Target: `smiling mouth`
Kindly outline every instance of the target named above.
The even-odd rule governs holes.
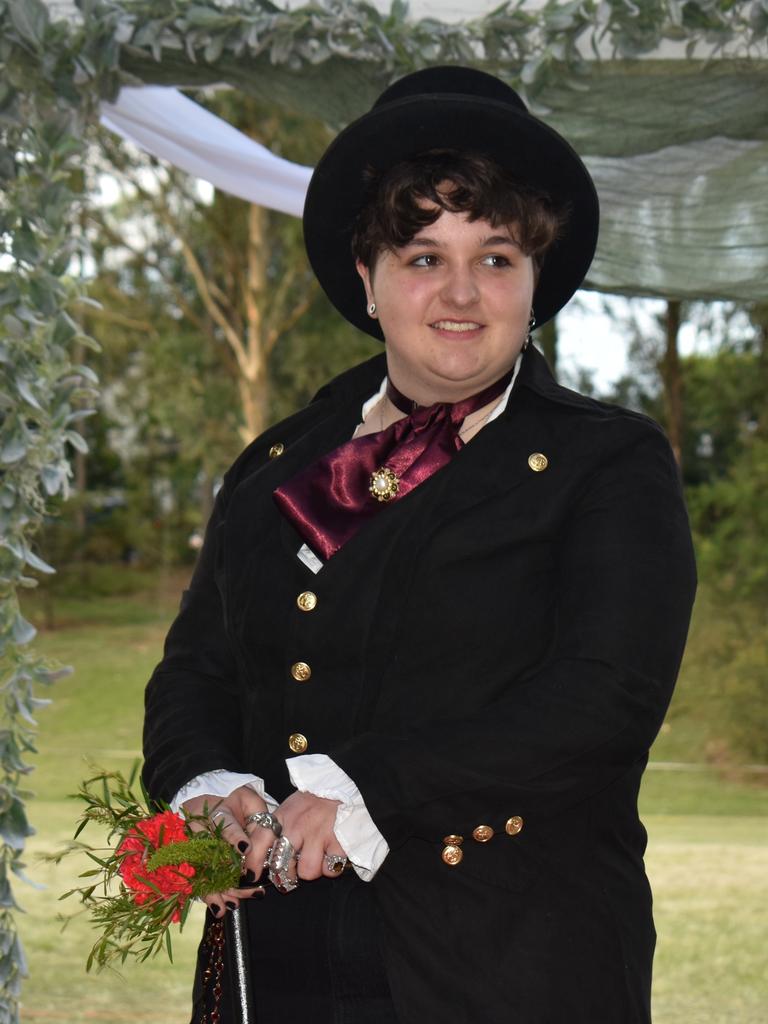
[[[470,321],[464,321],[440,320],[429,325],[433,328],[440,330],[445,330],[457,333],[464,333],[475,330],[480,329],[482,325],[476,322]]]

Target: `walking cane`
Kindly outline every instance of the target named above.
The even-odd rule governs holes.
[[[233,995],[233,1004],[236,1016],[236,1024],[256,1024],[250,972],[248,933],[246,915],[240,906],[228,912],[225,918],[225,944],[229,978]]]

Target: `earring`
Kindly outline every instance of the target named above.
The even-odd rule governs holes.
[[[372,302],[368,305],[367,310],[369,317],[374,317],[377,308],[375,302]]]
[[[531,308],[526,338],[525,339],[522,348],[523,352],[527,350],[531,343],[532,337],[531,338],[532,332],[536,325],[536,320],[534,310]]]

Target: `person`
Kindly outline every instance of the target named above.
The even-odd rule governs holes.
[[[682,655],[695,585],[692,547],[675,461],[660,427],[640,414],[598,402],[559,386],[529,336],[566,303],[585,277],[597,239],[598,202],[589,173],[566,140],[528,112],[514,90],[473,68],[447,67],[419,71],[398,81],[332,143],[313,174],[304,215],[306,251],[327,294],[347,321],[385,342],[383,353],[335,378],[303,409],[259,436],[232,465],[219,494],[196,570],[146,694],[145,781],[149,793],[209,819],[244,856],[243,887],[208,898],[207,931],[237,905],[246,916],[258,1024],[481,1021],[523,1024],[644,1024],[649,1021],[654,932],[637,795],[649,748],[664,716]],[[227,985],[211,996],[211,939],[201,945],[193,1021],[238,1020]]]

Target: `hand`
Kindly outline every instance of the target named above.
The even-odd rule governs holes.
[[[326,854],[346,855],[333,832],[339,801],[322,798],[306,792],[294,792],[277,808],[275,815],[283,826],[283,833],[300,855],[297,867],[298,877],[303,880],[313,880],[323,875],[327,877],[337,877],[336,873],[329,870],[325,862]]]
[[[190,816],[209,818],[214,815],[214,823],[221,834],[243,857],[243,872],[254,883],[247,887],[230,889],[224,892],[210,894],[203,899],[214,915],[220,919],[228,909],[232,910],[239,906],[240,899],[264,896],[264,887],[257,884],[263,873],[266,855],[274,837],[272,831],[249,824],[247,834],[244,828],[245,819],[248,815],[268,810],[264,801],[251,787],[245,786],[236,789],[226,797],[203,795],[184,802],[183,807]],[[189,827],[195,831],[206,831],[206,821],[192,820]]]

